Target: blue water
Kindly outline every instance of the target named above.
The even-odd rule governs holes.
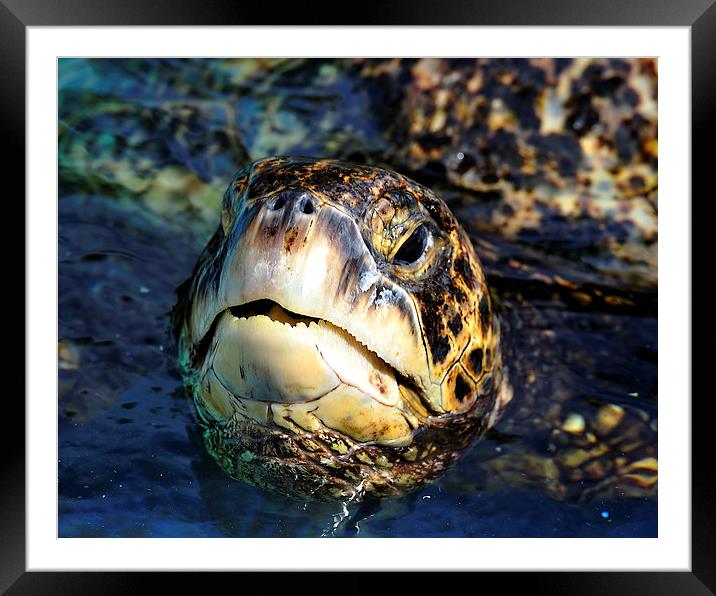
[[[178,384],[162,376],[146,379],[127,389],[118,402],[99,419],[87,423],[61,422],[61,432],[59,536],[205,537],[210,536],[256,537],[331,536],[396,537],[617,537],[654,535],[656,502],[597,501],[586,506],[557,502],[534,490],[488,493],[465,486],[464,477],[469,477],[472,460],[468,455],[439,482],[406,498],[353,505],[297,502],[227,478],[205,451],[189,406]]]

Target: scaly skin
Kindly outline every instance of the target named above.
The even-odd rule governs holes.
[[[236,174],[224,197],[221,224],[201,257],[174,313],[183,372],[205,426],[208,449],[229,475],[299,498],[355,498],[401,494],[434,479],[454,461],[471,440],[492,426],[511,397],[502,360],[499,328],[478,258],[465,234],[443,202],[428,189],[390,170],[327,160],[272,158],[253,163]],[[339,378],[338,387],[324,380]],[[418,248],[410,254],[410,241]]]

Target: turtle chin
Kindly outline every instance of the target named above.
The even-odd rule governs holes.
[[[469,421],[455,422],[431,416],[419,388],[343,329],[329,321],[292,312],[272,300],[264,299],[225,309],[216,319],[193,393],[198,412],[205,422],[205,440],[208,450],[228,475],[274,491],[301,499],[357,499],[368,493],[378,496],[401,495],[435,478],[457,457],[456,444],[467,443],[474,433]]]
[[[415,386],[344,330],[325,320],[297,315],[267,300],[228,309],[219,315],[193,394],[198,411],[205,423],[204,438],[208,451],[229,476],[294,498],[316,500],[359,500],[366,494],[382,497],[403,495],[438,477],[458,456],[459,451],[475,436],[475,420],[465,417],[431,417]]]

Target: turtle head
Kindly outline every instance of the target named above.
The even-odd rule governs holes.
[[[446,462],[460,447],[447,439],[453,430],[464,439],[477,428],[488,428],[504,401],[499,331],[480,264],[468,238],[443,202],[426,188],[390,170],[326,160],[272,158],[253,163],[236,174],[223,199],[221,225],[203,253],[176,312],[182,365],[201,417],[209,428],[210,451],[226,453],[220,437],[231,435],[244,449],[225,466],[231,474],[293,494],[282,485],[284,472],[313,478],[301,495],[320,493],[319,485],[342,497],[349,493],[336,476],[354,492],[396,483],[391,470],[398,463],[426,468],[430,453],[414,454],[418,444],[433,445],[440,434]],[[340,464],[363,452],[362,467],[351,472]],[[411,486],[430,474],[410,471],[403,480]],[[380,457],[388,464],[383,469],[375,462]]]

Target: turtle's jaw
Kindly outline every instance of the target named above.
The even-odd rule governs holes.
[[[229,419],[237,413],[263,426],[275,424],[293,432],[315,432],[318,428],[326,427],[344,434],[355,441],[402,447],[410,443],[426,412],[417,407],[414,388],[400,382],[400,375],[376,354],[359,342],[347,331],[326,320],[290,312],[272,300],[265,299],[226,309],[219,315],[201,373],[200,397],[212,418]]]

